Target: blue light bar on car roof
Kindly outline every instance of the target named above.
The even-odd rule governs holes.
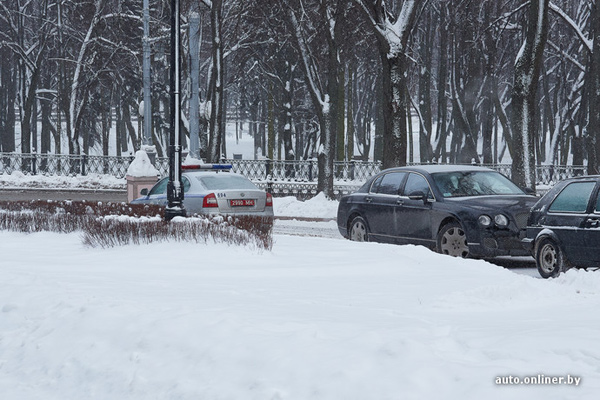
[[[182,170],[228,170],[232,169],[232,165],[230,164],[191,164],[189,165],[182,165]]]

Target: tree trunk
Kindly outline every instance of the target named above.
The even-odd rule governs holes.
[[[274,102],[273,86],[272,83],[269,87],[267,105],[267,156],[270,160],[274,160],[276,157],[275,146],[276,142],[275,131],[275,125]]]
[[[34,115],[34,110],[37,108],[33,106],[37,100],[36,97],[36,93],[40,77],[40,65],[38,64],[32,72],[26,92],[25,102],[23,106],[23,118],[21,124],[21,152],[24,154],[31,153],[32,147],[31,138],[32,140],[32,123],[37,123],[37,115]],[[29,163],[24,160],[23,163],[23,168],[28,171],[30,167]],[[41,56],[39,60],[41,63]]]
[[[382,108],[384,126],[383,135],[383,169],[399,166],[403,166],[407,164],[407,111],[408,107],[405,94],[407,90],[406,73],[408,65],[406,57],[404,53],[400,53],[390,59],[388,52],[380,52],[383,68],[383,89],[384,103]]]
[[[433,156],[433,152],[431,144],[432,130],[432,108],[431,89],[432,77],[431,72],[433,69],[432,59],[433,49],[433,17],[430,12],[427,19],[430,23],[423,27],[424,31],[421,38],[420,49],[420,53],[423,64],[420,69],[419,74],[419,97],[418,106],[421,117],[421,124],[419,138],[419,156],[420,162],[425,163],[432,161]]]
[[[542,58],[548,31],[548,8],[549,0],[531,0],[530,5],[526,38],[515,64],[514,81],[512,96],[512,115],[513,137],[515,144],[514,148],[512,170],[512,179],[519,185],[530,188],[535,190],[535,142],[537,134],[535,121],[536,109],[536,96]]]
[[[439,54],[438,52],[439,63],[437,81],[438,81],[437,114],[437,121],[436,136],[437,144],[434,156],[438,162],[444,162],[446,159],[447,119],[448,111],[447,104],[446,91],[448,71],[447,58],[448,60],[448,30],[446,5],[442,4],[440,8],[440,13],[439,22],[441,26],[439,40]]]
[[[199,42],[201,38],[200,31],[200,15],[196,12],[192,12],[190,16],[189,32],[190,50],[190,77],[191,89],[189,105],[190,125],[190,147],[189,156],[196,159],[200,158],[200,136],[199,93]]]
[[[209,149],[207,157],[209,162],[218,162],[221,157],[222,140],[224,140],[224,125],[223,121],[224,103],[224,84],[223,71],[224,73],[223,54],[222,21],[222,0],[213,0],[211,10],[212,57],[212,67],[210,84],[211,88],[211,112],[209,126]]]
[[[375,125],[374,140],[374,161],[383,161],[384,150],[384,133],[386,128],[384,114],[384,105],[386,102],[383,86],[383,79],[379,78],[377,80],[377,86],[375,106],[372,111]],[[369,158],[369,153],[365,151],[364,157]],[[369,121],[365,121],[368,127]]]
[[[406,100],[408,63],[407,51],[410,34],[416,22],[417,10],[419,6],[425,3],[414,0],[404,0],[399,8],[394,6],[397,15],[392,15],[391,11],[387,9],[387,2],[381,1],[355,0],[363,11],[365,12],[378,41],[378,48],[382,64],[383,92],[383,168],[406,165],[407,157],[407,129],[408,105]]]
[[[588,133],[591,143],[588,152],[588,174],[596,174],[600,173],[600,6],[596,0],[592,6],[591,25],[591,29],[593,37],[593,51],[591,57],[590,68],[589,103],[589,116]]]
[[[0,47],[0,86],[3,88],[0,91],[0,152],[15,152],[15,103],[17,94],[16,81],[16,71],[13,67],[13,58],[9,51],[5,51],[4,47]]]
[[[336,145],[336,161],[344,161],[346,152],[345,143],[345,80],[345,68],[340,65],[338,79],[337,109],[337,119],[336,126],[337,124]]]
[[[346,123],[347,127],[346,132],[346,140],[347,144],[346,151],[346,161],[353,161],[354,151],[354,137],[355,133],[354,124],[354,104],[353,100],[354,78],[354,68],[349,65],[348,78],[347,108],[347,116]]]

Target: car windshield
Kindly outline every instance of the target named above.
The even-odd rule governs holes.
[[[435,173],[431,175],[444,197],[484,196],[485,195],[524,195],[523,191],[511,181],[500,173],[493,171],[456,171],[452,172]]]
[[[258,189],[253,183],[243,176],[226,174],[227,173],[217,173],[219,174],[199,176],[197,178],[202,184],[205,187],[209,190],[216,190],[239,189],[249,190]]]

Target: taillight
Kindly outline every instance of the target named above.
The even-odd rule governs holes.
[[[218,208],[218,204],[217,199],[214,193],[210,193],[204,197],[202,207],[205,208]]]
[[[266,193],[266,202],[265,206],[267,207],[271,207],[273,206],[273,202],[272,195],[270,193]]]

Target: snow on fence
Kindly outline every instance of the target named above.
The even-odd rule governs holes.
[[[133,155],[119,157],[115,156],[100,156],[76,155],[0,153],[0,174],[11,174],[14,170],[30,175],[59,175],[70,176],[94,174],[111,175],[120,178],[124,178],[130,164],[134,159]],[[270,191],[277,196],[292,195],[301,199],[313,197],[317,192],[318,162],[314,160],[296,160],[292,161],[276,160],[250,160],[226,159],[222,161],[233,165],[233,171],[246,176],[260,187]],[[350,161],[334,162],[334,191],[337,196],[353,192],[361,186],[363,182],[381,170],[381,162]],[[550,186],[562,179],[587,174],[587,168],[583,166],[563,166],[541,165],[536,168],[538,186]],[[169,159],[156,157],[155,166],[162,177],[168,175]],[[483,165],[496,170],[507,176],[511,176],[511,165],[507,164]]]

